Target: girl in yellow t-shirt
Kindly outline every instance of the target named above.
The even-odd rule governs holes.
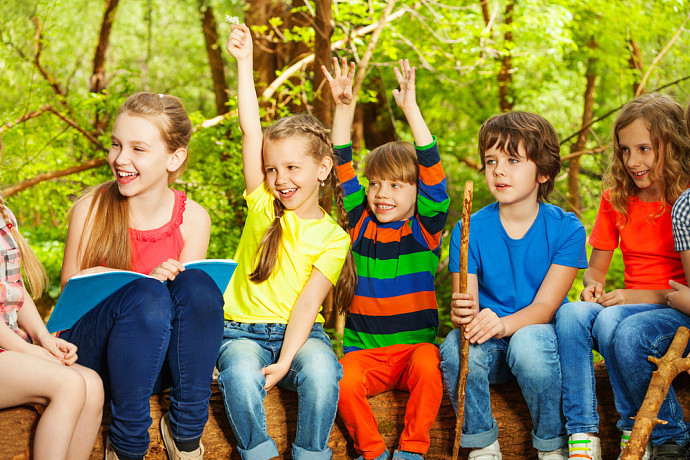
[[[263,401],[267,391],[277,384],[299,392],[299,405],[296,437],[292,450],[292,458],[331,458],[328,440],[336,412],[342,369],[323,330],[320,309],[325,297],[335,284],[337,305],[349,305],[356,280],[349,248],[349,235],[323,210],[331,201],[330,192],[334,192],[338,202],[341,225],[346,228],[346,215],[337,178],[328,130],[316,119],[308,115],[297,115],[281,119],[262,134],[258,105],[253,79],[251,34],[245,25],[235,25],[226,46],[238,64],[238,104],[240,125],[243,135],[243,166],[248,214],[235,258],[238,263],[237,270],[225,293],[225,331],[217,363],[219,371],[218,384],[224,396],[226,412],[243,458],[271,458],[278,455],[277,447],[267,433]]]

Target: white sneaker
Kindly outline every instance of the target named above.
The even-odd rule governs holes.
[[[484,448],[478,449],[473,449],[470,453],[468,459],[477,460],[502,460],[502,455],[500,450],[500,446],[498,440],[496,440],[490,445]]]
[[[619,454],[618,459],[619,460],[622,458],[622,454],[629,440],[630,436],[632,432],[631,430],[623,430],[621,437],[620,446],[621,453]],[[650,460],[652,457],[652,448],[651,441],[648,441],[645,451],[644,455],[642,456],[640,460]]]
[[[568,447],[564,446],[556,450],[550,451],[538,451],[538,460],[568,460]]]
[[[601,452],[600,441],[598,437],[584,433],[576,433],[569,436],[568,444],[569,446],[569,459],[578,459],[601,460]]]

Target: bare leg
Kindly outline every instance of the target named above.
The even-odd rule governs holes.
[[[17,352],[6,351],[0,354],[0,389],[0,407],[8,407],[29,403],[37,403],[47,406],[38,423],[34,439],[34,458],[38,460],[47,459],[68,459],[69,449],[86,400],[87,384],[81,373],[69,367],[51,362],[41,358]]]
[[[77,364],[68,367],[80,374],[86,383],[86,399],[77,424],[69,447],[68,458],[73,459],[88,459],[93,449],[100,427],[103,412],[104,400],[104,396],[103,385],[100,377],[95,371]]]

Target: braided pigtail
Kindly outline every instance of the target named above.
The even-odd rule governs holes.
[[[283,216],[285,208],[276,197],[274,201],[275,218],[267,229],[265,234],[260,243],[257,253],[259,259],[255,270],[249,275],[249,279],[255,283],[259,283],[268,279],[276,265],[280,248],[280,242],[282,238],[282,232],[281,217]]]
[[[9,216],[9,212],[4,203],[4,200],[0,196],[0,215],[10,228],[11,235],[17,244],[21,254],[22,260],[21,267],[24,273],[23,280],[32,298],[37,299],[44,291],[48,284],[48,277],[45,268],[26,241],[19,232]]]
[[[344,314],[348,311],[353,299],[356,286],[358,280],[354,258],[351,250],[348,249],[346,258],[339,278],[334,289],[334,297],[336,308],[340,314]],[[334,167],[331,171],[329,178],[330,188],[335,198],[336,204],[337,220],[340,226],[349,234],[349,229],[347,212],[344,205],[342,187]]]

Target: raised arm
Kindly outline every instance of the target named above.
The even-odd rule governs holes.
[[[348,67],[346,58],[341,58],[342,66],[338,63],[338,59],[333,57],[333,75],[322,65],[322,69],[330,86],[335,105],[332,134],[333,142],[334,146],[341,146],[350,143],[351,139],[352,112],[350,106],[353,100],[353,80],[355,73],[355,63],[351,62]]]
[[[409,59],[399,60],[400,68],[395,67],[395,74],[401,89],[394,89],[392,93],[396,103],[403,111],[413,134],[414,141],[417,146],[427,146],[433,142],[433,138],[417,104],[416,99],[416,67],[410,67]]]
[[[253,69],[253,47],[251,34],[249,28],[245,24],[232,25],[232,30],[226,46],[229,53],[237,60],[238,70],[238,77],[237,91],[239,120],[242,133],[243,171],[247,193],[251,193],[265,181],[262,158],[262,133],[258,101],[254,84]]]

